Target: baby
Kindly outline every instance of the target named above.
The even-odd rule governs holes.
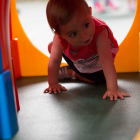
[[[119,91],[117,81],[117,76],[114,64],[114,60],[117,53],[119,49],[117,41],[114,37],[112,32],[105,22],[97,18],[93,17],[91,13],[91,8],[87,4],[85,0],[49,0],[46,11],[48,22],[55,35],[54,34],[53,42],[50,43],[48,47],[49,52],[51,53],[48,66],[48,79],[49,87],[44,90],[44,92],[55,93],[59,93],[63,90],[68,90],[63,86],[58,83],[59,77],[63,78],[74,77],[78,78],[86,82],[97,84],[106,83],[107,87],[107,90],[103,96],[103,99],[110,96],[110,100],[116,100],[119,98],[124,99],[124,96],[130,96],[129,94]],[[68,64],[68,66],[60,67],[62,56]]]

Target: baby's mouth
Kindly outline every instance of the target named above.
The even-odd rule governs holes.
[[[83,43],[89,43],[90,39],[88,39],[88,40]]]

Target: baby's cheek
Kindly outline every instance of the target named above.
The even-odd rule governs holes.
[[[95,28],[93,27],[91,31],[92,31],[92,35],[96,34],[95,33]]]
[[[95,33],[95,28],[94,23],[91,27],[90,32],[91,30],[93,36]]]

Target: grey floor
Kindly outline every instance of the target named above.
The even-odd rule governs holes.
[[[19,131],[11,140],[73,140],[124,140],[132,140],[136,134],[139,129],[140,125],[140,85],[140,73],[119,73],[118,76],[118,80],[119,90],[127,92],[132,96],[124,99],[125,100],[118,99],[118,101],[110,101],[109,98],[103,100],[102,97],[106,89],[106,84],[98,85],[93,85],[76,80],[68,80],[60,81],[61,84],[65,86],[68,90],[63,92],[59,94],[44,94],[43,91],[48,85],[47,81],[47,77],[27,77],[17,79],[17,83],[19,96],[20,106],[21,109],[18,113]]]

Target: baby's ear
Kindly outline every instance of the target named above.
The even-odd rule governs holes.
[[[58,34],[55,30],[54,33],[55,35],[59,35]]]
[[[91,17],[92,15],[92,8],[90,7],[89,8]]]
[[[54,34],[59,36],[62,37],[62,36],[55,31],[54,30]]]

